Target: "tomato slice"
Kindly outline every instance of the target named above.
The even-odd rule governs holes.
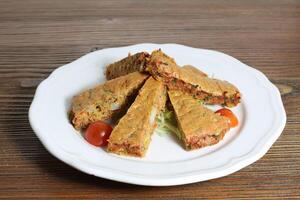
[[[223,108],[216,111],[216,113],[218,113],[222,116],[229,118],[230,122],[230,127],[236,127],[238,124],[238,120],[234,113],[230,110],[226,108]]]
[[[85,133],[85,139],[91,144],[98,147],[105,146],[108,144],[108,140],[111,133],[113,129],[112,128],[110,125],[102,121],[96,121],[98,122],[91,123],[88,127]]]

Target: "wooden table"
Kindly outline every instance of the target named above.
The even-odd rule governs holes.
[[[279,0],[267,1],[199,1],[120,1],[63,1],[59,0],[47,1],[32,0],[26,1],[16,1],[2,0],[0,4],[0,198],[21,199],[49,198],[54,199],[112,199],[139,199],[143,198],[172,199],[230,199],[234,198],[267,199],[300,198],[300,25],[300,1],[283,1]],[[144,42],[167,43],[178,43],[196,47],[218,50],[233,56],[265,73],[280,89],[288,117],[284,132],[279,139],[262,159],[240,171],[226,177],[189,185],[169,187],[144,187],[114,182],[87,175],[76,170],[59,161],[48,153],[36,137],[29,125],[27,114],[37,85],[55,69],[89,52],[95,47],[102,48],[135,44]]]

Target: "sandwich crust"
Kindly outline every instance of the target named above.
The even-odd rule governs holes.
[[[193,76],[197,76],[201,77],[201,76],[205,77],[209,76],[207,74],[203,72],[191,65],[185,65],[180,68],[181,72],[185,74],[186,77]]]

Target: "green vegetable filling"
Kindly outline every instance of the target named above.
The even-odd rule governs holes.
[[[166,110],[166,111],[161,113],[157,118],[156,120],[158,125],[156,131],[158,131],[160,133],[174,133],[181,141],[181,133],[179,129],[178,128],[176,119],[175,115],[173,111]]]

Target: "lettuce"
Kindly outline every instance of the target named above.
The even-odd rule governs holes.
[[[166,110],[166,111],[161,113],[157,118],[156,120],[158,125],[156,129],[157,132],[165,134],[166,133],[170,133],[170,132],[175,134],[180,140],[181,138],[181,134],[179,129],[178,128],[176,119],[175,115],[173,111]]]

